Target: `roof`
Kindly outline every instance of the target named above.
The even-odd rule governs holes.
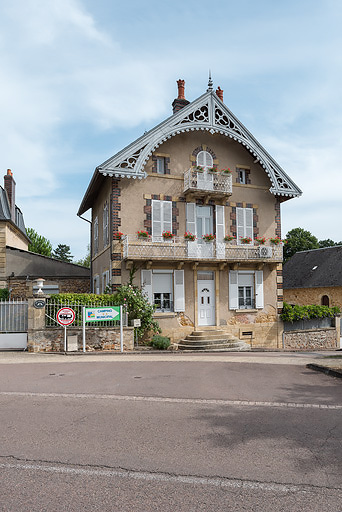
[[[11,218],[11,214],[9,202],[7,193],[0,185],[0,221],[5,221],[14,222]],[[15,205],[15,221],[14,223],[18,229],[22,232],[25,237],[29,240],[27,236],[23,215],[20,209]]]
[[[57,277],[60,278],[90,278],[90,269],[79,265],[58,260],[45,256],[9,246],[6,246],[6,252],[8,256],[6,259],[6,275],[9,276],[13,272],[15,277],[24,277],[29,276],[31,279],[40,277],[47,278]]]
[[[296,253],[286,263],[283,268],[283,289],[342,286],[342,246],[334,246],[332,247],[303,251]]]
[[[110,176],[125,178],[142,179],[147,177],[144,167],[154,151],[167,140],[183,132],[194,131],[208,131],[212,134],[220,134],[231,138],[244,146],[260,164],[267,174],[271,183],[270,192],[284,200],[302,195],[301,191],[285,172],[219,98],[214,91],[209,88],[204,94],[165,120],[97,167],[79,209],[78,216],[91,207],[90,197],[93,193],[97,175]]]

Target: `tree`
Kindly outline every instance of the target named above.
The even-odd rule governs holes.
[[[84,266],[90,268],[90,248],[89,243],[87,247],[87,252],[85,257],[75,261],[74,263],[78,265]]]
[[[284,246],[284,260],[285,262],[290,258],[297,252],[319,248],[319,243],[317,238],[308,231],[301,228],[294,228],[287,233]]]
[[[55,249],[53,253],[53,257],[58,260],[66,262],[72,262],[73,257],[70,252],[70,246],[63,244],[58,244],[57,248]]]
[[[342,245],[342,242],[334,242],[333,240],[329,239],[319,240],[319,247],[321,248],[325,248],[329,247]]]
[[[39,235],[35,230],[31,228],[27,228],[26,231],[28,236],[30,240],[30,243],[28,247],[28,250],[35,253],[50,257],[52,256],[52,245],[50,241],[43,236]]]

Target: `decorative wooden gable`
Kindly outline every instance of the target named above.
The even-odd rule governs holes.
[[[271,183],[270,192],[275,195],[282,196],[284,199],[301,195],[301,191],[285,172],[219,98],[214,91],[209,88],[207,92],[158,125],[98,167],[97,169],[101,174],[115,177],[141,179],[147,176],[143,168],[154,151],[167,140],[183,132],[196,131],[207,131],[213,134],[217,133],[228,137],[243,145],[261,165],[269,177]]]

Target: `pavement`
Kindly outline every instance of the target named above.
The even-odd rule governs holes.
[[[141,351],[127,352],[122,353],[116,352],[56,353],[31,353],[19,351],[6,351],[0,352],[0,364],[7,364],[61,362],[89,362],[94,361],[98,362],[102,361],[106,362],[119,361],[168,361],[227,362],[265,364],[273,364],[305,366],[314,370],[320,371],[332,376],[342,378],[342,351],[291,352],[200,352]]]

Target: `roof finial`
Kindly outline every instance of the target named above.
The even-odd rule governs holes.
[[[208,87],[207,92],[212,91],[213,89],[213,83],[211,77],[211,70],[209,70],[209,74]]]

